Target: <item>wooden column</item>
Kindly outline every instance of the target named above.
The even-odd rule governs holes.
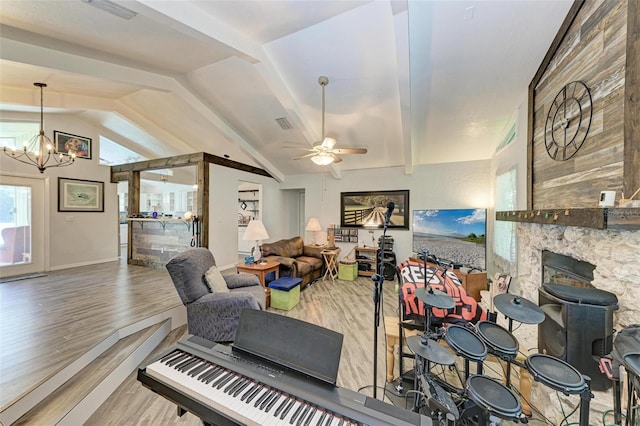
[[[209,176],[210,166],[208,162],[204,161],[199,161],[197,164],[197,199],[198,205],[196,213],[200,220],[200,231],[201,229],[200,242],[202,247],[209,247],[209,217],[210,213],[209,204],[209,183],[210,185]]]
[[[127,171],[128,191],[128,216],[139,212],[140,194],[140,171]],[[133,258],[132,229],[132,222],[128,220],[127,225],[128,233],[127,242],[127,263],[130,263]]]

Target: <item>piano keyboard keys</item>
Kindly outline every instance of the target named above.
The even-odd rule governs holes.
[[[175,387],[179,387],[190,395],[196,397],[221,412],[235,419],[240,419],[246,424],[265,426],[293,425],[298,426],[325,426],[356,425],[356,423],[273,388],[260,383],[205,360],[180,351],[168,354],[147,367],[147,372],[160,378],[168,379]]]

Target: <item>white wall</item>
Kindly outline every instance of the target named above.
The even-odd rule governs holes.
[[[351,191],[410,190],[410,210],[438,208],[487,208],[492,206],[492,161],[480,161],[422,166],[415,166],[413,174],[406,175],[403,167],[357,171],[343,171],[341,179],[333,179],[329,173],[291,176],[281,184],[270,178],[211,164],[210,209],[210,246],[220,267],[231,266],[237,262],[237,195],[238,181],[254,182],[263,185],[262,218],[272,241],[299,235],[299,200],[302,193],[304,200],[304,216],[302,228],[311,215],[317,217],[325,229],[330,224],[340,224],[340,193]],[[54,129],[93,138],[92,160],[78,159],[75,164],[65,168],[49,169],[45,172],[50,182],[50,205],[46,206],[50,220],[50,269],[60,269],[73,266],[115,260],[118,255],[118,224],[117,185],[109,183],[110,173],[109,167],[98,165],[99,149],[98,133],[95,128],[71,115],[49,114],[44,127],[51,136]],[[57,213],[57,176],[105,181],[105,213]],[[404,259],[411,255],[411,230],[393,230],[387,231],[394,239],[397,259]],[[38,174],[36,169],[0,156],[0,170],[4,173],[23,173]],[[356,244],[340,243],[343,257],[349,254]],[[37,114],[14,114],[10,116],[5,113],[2,118],[37,118]],[[371,236],[367,230],[360,230],[360,239],[369,243]],[[381,235],[381,229],[374,232],[375,240]]]
[[[48,222],[48,247],[49,257],[45,261],[45,270],[64,269],[70,267],[98,263],[118,259],[117,185],[110,183],[110,168],[98,165],[99,151],[98,135],[94,127],[72,115],[64,114],[45,114],[45,134],[53,140],[53,131],[56,130],[92,138],[92,159],[76,159],[75,163],[67,167],[47,169],[44,173],[50,189],[48,206],[32,206],[37,209],[44,209]],[[58,177],[99,181],[105,182],[104,212],[58,212]],[[2,153],[0,157],[0,174],[22,176],[27,175],[42,176],[34,166],[25,165],[7,157]],[[34,120],[39,122],[39,114],[8,112],[2,112],[2,119]]]
[[[488,208],[490,201],[490,161],[480,161],[422,166],[415,166],[413,174],[409,175],[405,174],[404,167],[350,171],[343,172],[341,180],[334,179],[328,174],[300,175],[288,177],[281,185],[282,189],[305,188],[305,221],[312,216],[317,217],[324,229],[330,224],[340,224],[340,193],[354,191],[410,190],[409,210],[457,208]],[[403,230],[391,229],[386,234],[394,238],[394,250],[399,261],[408,258],[412,253],[412,241],[411,230]],[[340,258],[350,255],[355,243],[336,243],[342,249]],[[367,230],[359,230],[359,241],[364,241],[369,245],[372,237]],[[376,230],[374,234],[375,240],[382,234],[382,230]]]
[[[242,181],[262,184],[262,221],[270,237],[266,242],[288,237],[288,225],[290,218],[287,198],[274,179],[212,164],[210,168],[210,185],[209,189],[210,211],[209,247],[213,253],[217,264],[221,268],[227,268],[236,264],[238,259],[238,235],[237,218],[238,182]]]

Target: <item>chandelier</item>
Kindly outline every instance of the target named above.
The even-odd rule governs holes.
[[[7,156],[23,163],[35,166],[42,173],[49,167],[63,167],[72,164],[75,160],[75,153],[66,154],[58,152],[55,145],[45,134],[43,124],[43,88],[48,86],[44,83],[34,83],[34,86],[40,87],[40,129],[39,134],[33,137],[29,142],[25,142],[22,150],[18,150],[16,147],[3,147],[3,151]]]

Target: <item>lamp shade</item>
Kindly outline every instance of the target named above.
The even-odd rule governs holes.
[[[268,239],[269,236],[261,220],[255,219],[249,222],[243,236],[243,240],[255,240],[255,241]]]
[[[314,217],[311,217],[308,222],[305,229],[307,231],[320,231],[323,229],[322,228],[318,219]]]

